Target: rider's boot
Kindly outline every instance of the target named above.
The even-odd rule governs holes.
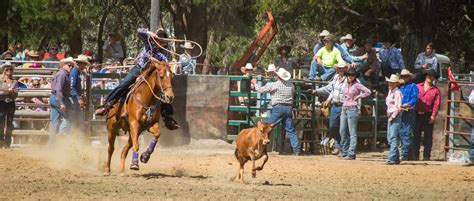
[[[166,128],[168,128],[170,130],[175,130],[179,128],[180,127],[176,121],[170,116],[165,116],[164,119],[165,124]]]
[[[109,102],[107,103],[106,103],[98,108],[95,112],[95,115],[99,116],[103,116],[107,114],[108,110],[109,111],[113,104]]]

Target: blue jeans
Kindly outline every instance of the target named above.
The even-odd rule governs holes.
[[[357,106],[352,106],[354,107],[342,108],[341,117],[341,122],[339,133],[340,131],[341,139],[341,156],[347,156],[351,158],[355,158],[356,154],[357,142],[357,127],[359,116],[359,110]]]
[[[141,68],[137,65],[136,64],[120,83],[117,87],[112,90],[106,98],[105,103],[109,104],[113,104],[120,99],[120,98],[125,96],[129,91],[129,87],[133,84],[134,84],[136,80],[140,73]]]
[[[331,79],[335,73],[335,69],[333,67],[329,67],[319,64],[318,64],[316,60],[312,60],[310,67],[310,71],[308,77],[308,79],[313,80],[316,76],[320,76],[320,78],[324,81]]]
[[[341,146],[340,145],[341,141],[341,137],[339,132],[341,111],[342,111],[342,107],[343,106],[339,105],[332,104],[330,109],[329,126],[329,130],[328,137],[331,137],[331,135],[334,139],[334,147],[340,150],[341,150]]]
[[[292,106],[288,105],[277,104],[272,107],[269,123],[276,125],[277,124],[281,122],[283,122],[285,126],[285,129],[289,138],[290,138],[290,142],[293,150],[293,153],[298,154],[299,154],[301,150],[297,134],[293,123],[292,112]]]
[[[388,156],[388,160],[390,161],[399,162],[400,158],[399,149],[398,151],[399,138],[400,128],[402,120],[402,116],[403,115],[399,114],[390,122],[388,122],[387,129],[387,139],[388,143],[390,146]]]
[[[84,123],[85,119],[84,118],[84,114],[80,106],[78,97],[73,97],[72,99],[71,118],[71,123],[74,128],[79,130],[82,131],[84,127]]]
[[[412,110],[402,112],[400,132],[400,136],[402,144],[401,155],[405,157],[408,157],[408,159],[413,160],[414,157],[410,151],[412,148],[413,144],[412,139],[413,141],[413,132],[415,124],[416,119],[416,112],[414,109],[410,109]]]
[[[56,99],[56,97],[53,93],[50,97],[51,115],[50,113],[51,123],[49,141],[50,146],[54,143],[56,135],[64,135],[69,134],[70,126],[71,119],[70,119],[72,111],[72,105],[70,101],[64,101],[66,108],[65,112],[61,111],[60,106]]]

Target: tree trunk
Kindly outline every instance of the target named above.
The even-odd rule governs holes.
[[[197,5],[193,4],[191,6],[190,12],[186,14],[186,18],[187,25],[186,34],[189,39],[201,44],[203,53],[205,53],[207,48],[208,41],[208,15],[207,17],[208,11],[208,6],[207,2],[205,3],[201,3]],[[205,57],[202,56],[196,59],[198,63],[203,63]],[[202,73],[202,65],[199,65],[196,70],[198,74]],[[194,53],[198,52],[195,49]]]
[[[97,59],[99,63],[102,63],[103,59],[103,48],[104,42],[103,40],[104,28],[107,17],[110,12],[107,8],[102,15],[101,18],[99,25],[99,29],[97,37],[97,45],[98,55]]]
[[[205,75],[209,74],[209,69],[212,67],[210,66],[213,59],[212,55],[209,54],[209,51],[206,51],[202,69],[202,74],[206,74]],[[209,47],[213,45],[214,41],[214,32],[211,32],[209,36],[208,42],[207,43],[207,47]]]
[[[69,39],[69,45],[72,55],[78,55],[82,53],[82,34],[81,30],[78,25],[73,32]]]
[[[4,32],[0,33],[0,54],[7,50],[8,50],[8,35],[7,31],[2,31]],[[9,1],[7,0],[2,0],[4,1],[0,1],[0,19],[7,19],[9,6]],[[7,21],[5,20],[2,21],[4,22],[0,22],[2,26],[2,27],[6,27]]]

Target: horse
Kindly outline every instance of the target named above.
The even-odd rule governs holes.
[[[111,158],[114,151],[114,145],[116,137],[119,133],[119,129],[129,133],[128,143],[123,147],[121,154],[121,166],[120,170],[123,175],[125,167],[125,160],[130,149],[133,148],[132,153],[132,162],[130,168],[132,170],[139,170],[138,157],[139,146],[138,141],[139,136],[142,131],[147,130],[153,134],[154,138],[149,145],[148,148],[140,157],[141,162],[147,163],[153,151],[160,136],[160,126],[159,121],[160,117],[161,103],[172,103],[174,96],[172,85],[173,75],[170,70],[170,66],[166,62],[161,62],[151,57],[148,68],[141,72],[135,84],[127,95],[125,99],[114,104],[108,113],[106,119],[108,134],[108,155],[104,175],[106,176],[110,175],[110,170]]]

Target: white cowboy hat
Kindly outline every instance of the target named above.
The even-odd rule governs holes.
[[[320,37],[324,37],[330,34],[330,32],[326,30],[323,30],[319,35]]]
[[[179,46],[185,49],[192,49],[195,47],[191,44],[192,43],[187,41],[183,44],[185,45],[181,45]]]
[[[400,74],[400,76],[408,75],[411,76],[413,75],[409,70],[405,69],[403,69]]]
[[[91,65],[89,61],[88,56],[84,55],[81,54],[80,56],[79,54],[77,58],[74,58],[74,61],[79,62],[86,63],[87,65]]]
[[[76,65],[75,62],[72,57],[66,57],[68,58],[63,58],[65,59],[60,60],[59,65],[61,68],[66,64],[69,64]]]
[[[355,41],[352,36],[351,34],[347,34],[347,35],[340,38],[340,42],[342,43],[346,40],[350,40]]]
[[[245,73],[245,71],[249,70],[253,70],[253,67],[251,63],[248,63],[244,66],[246,67],[241,67],[241,72],[244,73]]]
[[[404,80],[400,79],[398,74],[393,74],[389,77],[391,78],[387,78],[386,76],[385,80],[388,82],[397,83],[404,83]]]
[[[342,68],[346,67],[346,63],[345,62],[341,62],[337,64],[336,67],[338,68]]]
[[[269,64],[268,67],[269,68],[265,71],[268,72],[276,72],[276,66],[273,64]]]
[[[286,81],[290,80],[291,76],[291,74],[283,68],[279,68],[278,71],[276,71],[277,76],[283,80]]]

